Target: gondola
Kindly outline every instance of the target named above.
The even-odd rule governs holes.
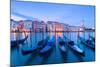
[[[94,43],[95,41],[95,37],[91,36],[89,36]]]
[[[18,46],[18,44],[22,44],[26,41],[24,40],[27,40],[28,36],[27,35],[24,39],[11,41],[11,48]]]
[[[87,39],[86,42],[87,43],[92,45],[93,47],[95,44],[95,42],[93,40]]]
[[[68,44],[68,48],[69,47],[76,53],[82,56],[85,56],[85,52],[76,45],[75,45],[74,41],[68,41],[67,46]]]
[[[47,36],[46,39],[42,40],[38,42],[39,50],[40,50],[45,47],[47,42],[48,42],[49,36]]]
[[[46,55],[45,56],[49,54],[53,49],[55,42],[55,36],[51,36],[47,42],[45,47],[40,50],[39,52],[40,56]]]
[[[24,49],[21,50],[23,55],[26,55],[31,54],[37,52],[44,47],[48,39],[48,36],[46,39],[39,41],[37,47],[30,47],[27,49],[28,48]]]
[[[25,49],[21,49],[22,55],[27,55],[31,53],[31,54],[37,52],[38,48],[39,47],[29,47]]]
[[[77,46],[74,42],[75,41],[70,40],[66,37],[65,36],[63,37],[67,38],[67,42],[66,43],[69,48],[76,53],[82,56],[85,56],[85,52]]]
[[[85,38],[79,37],[81,43],[94,50],[95,50],[95,44],[93,44],[91,40],[88,39],[88,40],[83,39]]]
[[[65,53],[66,51],[66,45],[65,47],[66,44],[64,40],[60,37],[58,37],[59,48],[62,53]]]

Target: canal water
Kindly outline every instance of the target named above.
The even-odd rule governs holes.
[[[13,66],[17,66],[30,65],[45,64],[49,64],[64,63],[68,63],[81,62],[85,62],[94,61],[95,59],[95,51],[91,49],[83,44],[81,44],[78,38],[78,34],[79,35],[84,38],[87,39],[88,39],[90,34],[92,36],[95,37],[95,36],[94,32],[83,32],[85,33],[81,32],[72,32],[68,33],[64,32],[63,35],[64,35],[69,39],[73,40],[75,42],[75,46],[76,45],[83,50],[84,50],[85,54],[85,56],[81,56],[72,51],[70,48],[66,47],[66,53],[63,55],[59,49],[59,44],[58,44],[56,39],[56,43],[54,47],[54,48],[51,53],[47,53],[50,55],[48,56],[41,56],[37,53],[39,52],[34,52],[30,54],[26,55],[23,55],[21,52],[22,49],[26,49],[35,48],[39,46],[37,45],[39,41],[40,42],[42,40],[47,38],[47,36],[50,36],[49,33],[34,33],[36,34],[32,33],[28,33],[28,38],[23,45],[19,45],[21,46],[15,48],[12,50],[11,51],[11,65]],[[14,40],[14,38],[11,32],[11,40]],[[56,33],[57,37],[59,35],[62,35],[62,33]],[[55,34],[54,32],[53,34]]]

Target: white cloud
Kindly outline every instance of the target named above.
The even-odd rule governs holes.
[[[25,18],[20,17],[13,15],[11,15],[11,19],[13,19],[17,21],[21,20],[25,20]]]

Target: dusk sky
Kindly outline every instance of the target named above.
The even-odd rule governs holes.
[[[37,18],[41,20],[48,21],[57,21],[59,22],[68,24],[73,25],[78,25],[78,26],[82,24],[82,20],[84,20],[84,23],[86,27],[94,27],[95,25],[95,8],[96,7],[92,6],[87,5],[89,6],[83,5],[85,6],[81,5],[76,5],[70,4],[72,5],[66,4],[55,4],[47,3],[31,2],[20,2],[16,1],[18,2],[12,2],[11,7],[11,18],[18,19],[24,19],[28,20],[26,19],[31,20],[33,18]]]

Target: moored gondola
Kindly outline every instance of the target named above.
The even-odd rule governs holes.
[[[94,43],[95,41],[95,37],[91,36],[89,36]]]
[[[27,35],[24,39],[11,41],[11,48],[18,46],[19,44],[23,44],[25,41],[25,39],[26,41],[28,37]]]
[[[84,50],[80,49],[74,42],[75,41],[73,41],[64,36],[66,38],[67,38],[66,45],[73,51],[78,54],[82,56],[85,56],[85,54]]]
[[[21,49],[22,55],[26,55],[34,53],[38,50],[38,47],[29,47],[25,49]]]
[[[77,46],[74,42],[75,41],[68,41],[67,46],[68,44],[68,48],[69,47],[76,53],[82,56],[85,56],[85,52]]]
[[[37,46],[32,47],[28,47],[28,45],[26,49],[23,49],[21,50],[23,55],[26,55],[31,54],[37,52],[38,54],[38,51],[42,49],[45,45],[48,39],[48,36],[46,39],[39,41]],[[25,48],[25,47],[24,46],[24,48]]]
[[[45,47],[48,41],[49,37],[48,35],[46,38],[46,39],[39,41],[38,44],[39,50],[40,50]]]
[[[93,44],[91,40],[88,39],[88,40],[83,39],[85,38],[79,37],[81,43],[94,50],[95,50],[95,43]]]
[[[58,37],[59,48],[62,53],[65,53],[67,49],[66,48],[66,44],[64,40],[60,37]]]
[[[45,56],[47,55],[53,50],[55,42],[55,36],[51,36],[47,42],[44,48],[42,48],[39,52],[40,56],[46,55]]]

